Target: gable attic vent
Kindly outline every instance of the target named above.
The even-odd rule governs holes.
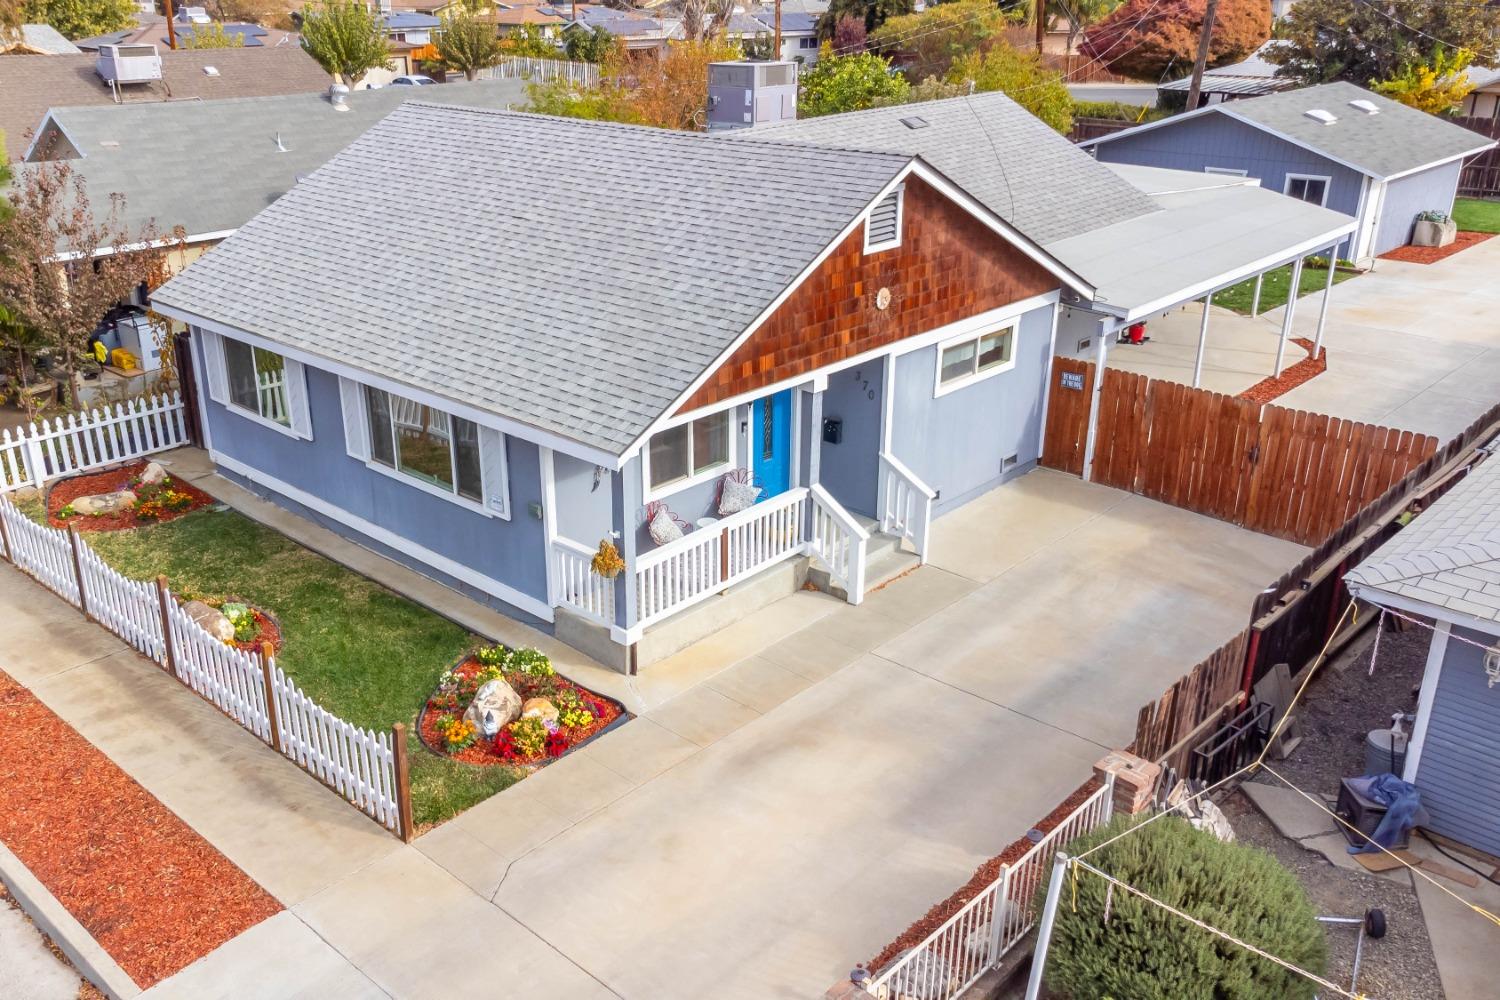
[[[870,209],[866,225],[865,244],[866,252],[893,247],[900,244],[901,189],[897,188]]]
[[[1334,123],[1338,120],[1336,116],[1326,110],[1320,109],[1312,109],[1304,112],[1305,116],[1324,125],[1330,125]]]
[[[1364,99],[1355,99],[1348,102],[1349,106],[1354,108],[1368,115],[1374,115],[1379,113],[1379,108],[1371,101]]]

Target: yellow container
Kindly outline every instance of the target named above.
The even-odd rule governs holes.
[[[135,370],[138,366],[138,360],[132,353],[123,348],[115,348],[110,355],[112,366],[125,371]]]

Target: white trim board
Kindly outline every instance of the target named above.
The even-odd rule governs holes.
[[[1414,783],[1418,768],[1451,630],[1451,625],[1444,621],[1438,621],[1432,635],[1421,684],[1415,721],[1403,765],[1402,780]]]
[[[375,541],[408,555],[435,570],[462,582],[549,623],[554,621],[553,609],[544,602],[429,549],[314,495],[210,448],[209,454],[214,463],[362,534]]]

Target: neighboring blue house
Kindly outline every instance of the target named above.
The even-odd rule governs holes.
[[[1430,830],[1495,856],[1500,856],[1500,695],[1500,461],[1491,456],[1344,578],[1354,597],[1434,622],[1433,632],[1402,777],[1417,786],[1431,818]]]
[[[1340,256],[1362,262],[1409,243],[1417,214],[1429,210],[1451,213],[1463,160],[1496,145],[1493,140],[1347,83],[1332,83],[1209,106],[1084,142],[1100,161],[1235,175],[1258,180],[1263,187],[1355,217],[1359,227],[1340,247]]]

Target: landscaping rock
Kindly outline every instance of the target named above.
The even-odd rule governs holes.
[[[153,485],[163,482],[167,478],[168,474],[166,470],[157,462],[150,462],[141,473],[139,477],[142,484]]]
[[[218,609],[212,607],[201,601],[196,600],[185,603],[182,608],[186,615],[213,636],[222,642],[229,643],[235,638],[235,629],[233,623]]]
[[[559,710],[549,699],[537,697],[529,699],[521,706],[521,716],[538,718],[544,723],[557,720],[559,716]]]
[[[496,678],[487,682],[480,687],[464,715],[464,719],[472,723],[483,738],[493,738],[501,728],[518,718],[522,709],[522,699],[504,680]]]
[[[74,511],[82,515],[107,515],[125,512],[135,508],[137,501],[136,495],[128,489],[114,492],[80,497],[72,501]]]

